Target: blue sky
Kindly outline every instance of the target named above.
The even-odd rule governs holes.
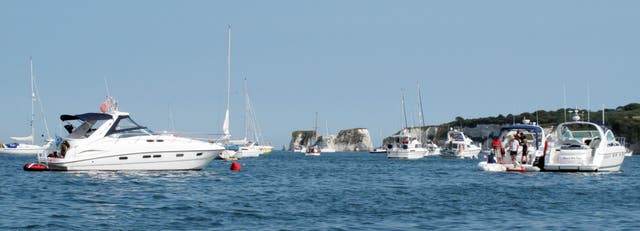
[[[401,127],[400,94],[404,89],[410,124],[417,124],[417,81],[421,82],[426,124],[437,124],[451,121],[456,117],[470,118],[531,111],[536,109],[555,110],[563,107],[563,86],[566,86],[566,106],[595,109],[618,106],[640,101],[637,92],[640,70],[640,32],[637,25],[640,20],[640,2],[636,1],[16,1],[0,1],[0,76],[2,80],[3,124],[0,128],[0,141],[9,142],[8,137],[27,135],[30,113],[28,71],[28,57],[33,56],[35,73],[51,130],[61,134],[59,115],[95,111],[107,95],[104,78],[108,81],[111,94],[120,101],[120,110],[130,112],[135,120],[157,131],[170,129],[169,114],[173,115],[175,127],[180,131],[220,133],[224,114],[226,74],[226,24],[232,24],[232,52],[231,133],[236,139],[243,136],[243,105],[242,78],[247,78],[249,91],[264,137],[278,147],[288,144],[292,130],[312,129],[316,111],[323,134],[327,123],[331,134],[340,129],[359,127],[369,128],[375,143]]]

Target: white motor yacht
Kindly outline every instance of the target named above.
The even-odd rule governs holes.
[[[392,137],[393,139],[393,143],[387,145],[387,158],[414,159],[419,159],[424,157],[428,153],[427,149],[422,147],[422,144],[417,138],[406,135],[396,135]]]
[[[61,121],[79,121],[80,125],[74,129],[71,123],[64,126],[70,133],[59,145],[59,147],[46,153],[39,154],[38,161],[47,165],[50,170],[70,171],[75,170],[200,170],[223,152],[224,148],[219,144],[181,137],[170,134],[154,134],[148,129],[136,123],[130,118],[129,113],[113,110],[106,113],[89,113],[74,115],[61,115]]]
[[[444,146],[440,151],[441,157],[452,158],[469,158],[476,159],[481,150],[481,148],[473,143],[474,142],[461,131],[454,129],[447,132],[447,140]]]
[[[619,171],[627,151],[626,147],[618,141],[612,131],[602,125],[591,122],[579,121],[580,117],[576,114],[573,118],[574,121],[562,123],[557,127],[550,140],[550,152],[544,156],[544,164],[541,166],[544,171],[575,171],[580,172],[587,171],[591,172],[614,171]]]

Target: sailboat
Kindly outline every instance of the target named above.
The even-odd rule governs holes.
[[[31,119],[30,123],[31,129],[31,135],[24,137],[9,137],[18,142],[10,143],[0,144],[0,153],[7,154],[35,155],[44,151],[53,143],[51,139],[47,139],[47,143],[41,146],[35,144],[35,119],[34,104],[36,100],[39,96],[37,94],[34,77],[33,76],[33,69],[32,58],[29,59],[30,71],[31,97]],[[48,135],[48,128],[47,133]]]
[[[426,127],[425,122],[423,108],[422,102],[421,89],[419,82],[417,83],[418,89],[418,93],[419,103],[418,105],[419,109],[418,114],[419,112],[419,119],[421,128],[419,130],[419,140],[422,142],[423,140],[422,133],[423,135],[422,128]],[[431,140],[427,139],[425,143],[422,143],[423,148],[428,149],[424,156],[431,156],[440,155],[440,148]]]
[[[229,118],[230,114],[230,92],[231,70],[231,27],[232,26],[228,25],[228,39],[227,72],[227,85],[226,108],[224,121],[222,127],[223,131],[223,135],[219,140],[225,145],[225,149],[218,157],[222,159],[230,160],[237,159],[236,154],[238,147],[229,143],[231,137],[229,128],[230,120]]]
[[[261,154],[264,154],[267,149],[267,153],[269,152],[274,148],[270,146],[260,145],[261,139],[260,141],[259,128],[257,123],[255,114],[251,106],[250,99],[248,93],[247,82],[245,77],[244,82],[245,104],[245,136],[240,147],[239,146],[238,153],[239,157],[257,157]],[[249,136],[252,136],[249,140]]]
[[[321,152],[319,145],[318,147],[317,138],[317,117],[318,113],[316,111],[315,118],[315,122],[314,129],[313,133],[312,138],[309,142],[309,146],[306,151],[305,154],[305,156],[320,156]]]

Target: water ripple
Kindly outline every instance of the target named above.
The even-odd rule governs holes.
[[[324,154],[318,158],[309,158],[302,155],[275,152],[263,157],[239,160],[244,169],[239,172],[228,171],[230,162],[215,161],[201,171],[174,171],[23,172],[21,168],[23,164],[32,161],[31,157],[1,155],[0,176],[0,202],[6,209],[0,210],[0,229],[65,230],[85,230],[87,226],[97,230],[148,230],[152,229],[187,230],[217,229],[270,230],[423,230],[552,229],[595,229],[634,230],[638,224],[636,218],[640,210],[640,194],[635,193],[640,186],[638,169],[640,158],[634,157],[626,159],[621,173],[490,173],[478,171],[475,160],[458,160],[431,158],[411,161],[386,159],[383,155],[373,155],[365,153],[346,153]]]

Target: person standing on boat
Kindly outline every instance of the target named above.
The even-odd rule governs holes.
[[[519,143],[522,145],[522,152],[521,159],[521,163],[526,164],[528,159],[528,154],[527,156],[528,150],[527,140],[524,133],[520,131],[521,132],[518,132]]]
[[[511,160],[513,164],[516,164],[516,158],[519,146],[520,146],[520,144],[518,140],[517,134],[512,136],[512,139],[509,146],[509,149]]]
[[[501,154],[501,148],[502,146],[500,141],[498,137],[496,135],[493,139],[492,144],[493,149],[493,153],[498,157],[498,161],[501,165],[503,162],[503,158]]]

